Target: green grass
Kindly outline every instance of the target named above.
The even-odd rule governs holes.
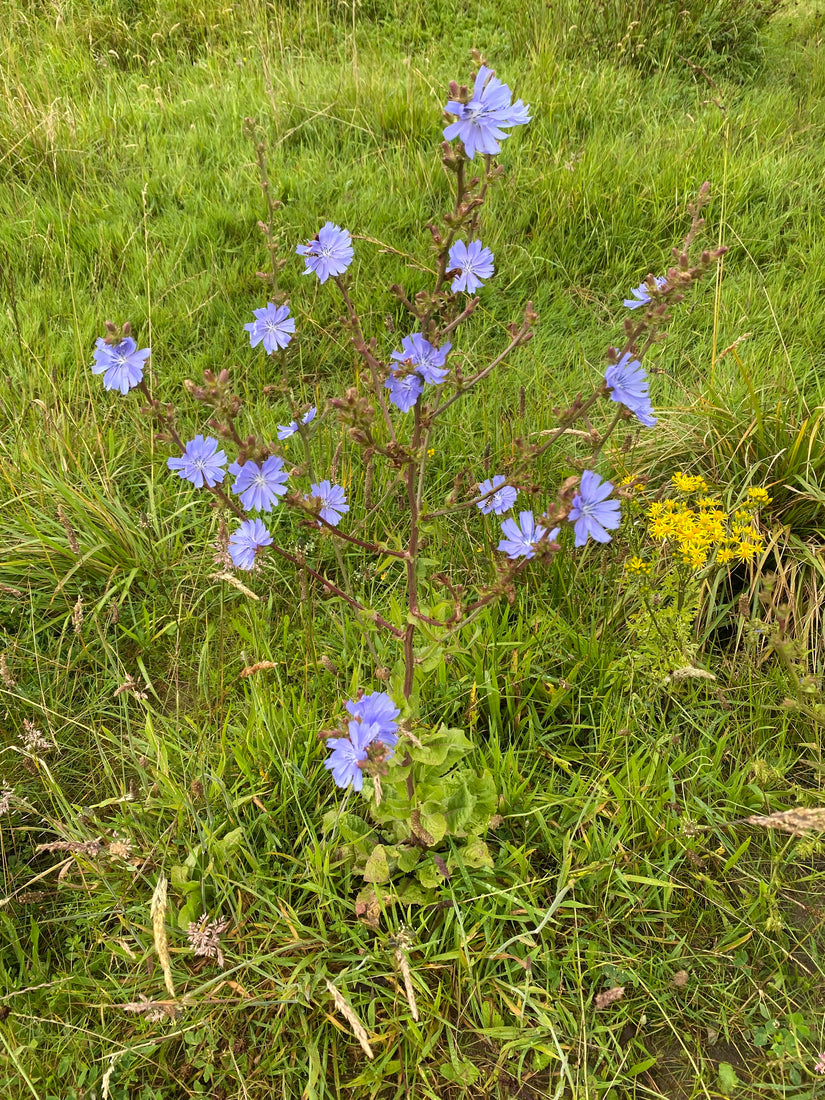
[[[741,2],[677,5],[692,21],[676,25],[664,4],[628,33],[630,6],[597,5],[575,35],[565,5],[529,6],[518,20],[504,3],[229,3],[0,0],[0,456],[0,650],[6,657],[1,771],[23,801],[1,822],[0,1075],[3,1097],[78,1100],[130,1098],[533,1097],[815,1097],[817,1052],[823,1048],[822,842],[758,830],[740,819],[822,801],[821,729],[808,709],[784,705],[795,679],[760,634],[772,572],[774,610],[787,600],[798,664],[822,685],[823,374],[821,364],[825,105],[820,16],[813,6],[770,13]],[[483,218],[498,274],[457,343],[471,364],[485,360],[530,298],[541,316],[534,340],[451,416],[436,440],[430,501],[438,506],[462,469],[477,481],[486,444],[494,464],[511,453],[514,438],[553,425],[552,410],[599,380],[606,345],[621,338],[622,298],[650,271],[662,271],[686,229],[685,202],[709,179],[708,240],[729,245],[719,283],[709,277],[674,318],[651,385],[662,428],[603,456],[607,469],[647,473],[658,486],[678,467],[703,472],[730,504],[752,484],[771,488],[771,547],[759,569],[710,577],[694,630],[699,662],[718,677],[663,686],[630,661],[623,565],[633,532],[602,553],[563,557],[459,635],[421,685],[421,719],[464,726],[501,792],[490,871],[461,864],[431,906],[387,907],[376,930],[355,917],[359,880],[335,854],[342,838],[323,834],[323,815],[338,806],[317,737],[360,685],[377,687],[375,659],[347,611],[271,559],[248,582],[257,600],[213,576],[217,518],[198,495],[170,478],[136,401],[105,393],[87,367],[104,319],[128,320],[151,348],[156,393],[177,405],[186,438],[206,425],[180,383],[227,365],[246,404],[242,428],[271,436],[289,406],[263,390],[276,371],[244,344],[242,325],[263,300],[262,200],[243,119],[254,115],[267,137],[288,291],[302,326],[296,395],[324,404],[355,377],[333,294],[302,276],[292,248],[330,217],[357,236],[353,295],[383,355],[407,323],[389,284],[421,289],[426,275],[380,242],[429,264],[427,223],[448,201],[438,153],[446,83],[468,72],[470,47],[479,46],[535,117],[503,146],[507,172]],[[153,945],[150,901],[160,872],[171,878],[168,929],[180,1016],[153,1023],[122,1005],[167,997]],[[453,580],[474,582],[491,561],[479,521],[463,514],[431,531],[433,555],[447,545]],[[188,902],[229,919],[225,970],[193,958],[174,917]],[[388,611],[403,593],[397,566],[382,573],[348,553],[372,601]],[[131,839],[129,860],[36,848],[118,835]],[[24,719],[48,733],[60,750],[33,764],[17,751]],[[361,455],[348,444],[339,459],[356,517],[365,505]],[[375,1058],[366,1059],[325,983],[332,980],[365,1026]],[[403,928],[421,1019],[412,1020],[395,951]],[[539,472],[548,485],[572,471],[573,445]],[[312,564],[336,570],[326,539],[306,549]],[[396,648],[376,635],[377,666],[394,667]],[[619,984],[625,997],[599,1012],[595,996]],[[115,693],[131,675],[148,694]]]

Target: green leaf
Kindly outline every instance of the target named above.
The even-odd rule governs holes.
[[[243,827],[239,827],[229,832],[222,838],[214,842],[214,850],[219,857],[224,859],[236,849],[242,842],[244,835]]]
[[[331,832],[337,826],[343,840],[347,842],[352,843],[364,838],[374,831],[370,824],[354,814],[348,813],[340,813],[336,810],[330,810],[323,816],[323,828],[326,833]]]
[[[433,847],[439,844],[446,834],[447,830],[447,820],[443,813],[439,812],[434,813],[422,812],[420,816],[420,822],[422,827],[431,839],[427,842],[429,847]]]
[[[475,1084],[481,1074],[478,1069],[470,1060],[456,1058],[454,1062],[443,1065],[438,1070],[444,1079],[457,1085],[469,1087]]]
[[[189,877],[189,868],[184,865],[172,865],[170,872],[170,881],[172,886],[179,889],[183,887],[187,882]]]
[[[190,898],[182,908],[178,911],[177,918],[178,927],[183,931],[187,931],[191,922],[198,920],[201,914],[201,904],[199,892],[198,895]]]
[[[407,905],[424,905],[433,902],[433,891],[422,887],[419,883],[411,879],[408,879],[401,883],[397,890],[397,899],[400,904]]]
[[[416,876],[423,887],[428,889],[432,889],[442,885],[444,881],[443,877],[433,862],[430,857],[423,863],[418,866],[415,872]]]
[[[727,1062],[720,1062],[718,1066],[718,1071],[719,1089],[723,1094],[728,1095],[737,1089],[740,1084],[739,1078],[731,1064]]]
[[[657,1056],[650,1056],[642,1061],[631,1066],[625,1071],[627,1076],[634,1077],[649,1069],[657,1063]]]
[[[494,862],[487,845],[480,837],[470,836],[461,852],[461,857],[465,865],[470,868],[493,868]]]
[[[422,850],[417,847],[407,847],[400,850],[398,860],[398,869],[404,873],[408,873],[416,867],[420,859]]]
[[[437,766],[443,769],[456,763],[469,753],[474,747],[461,729],[449,728],[442,726],[438,730],[422,737],[422,747],[410,746],[409,751],[413,760],[421,764]]]
[[[377,844],[373,849],[366,863],[363,875],[366,882],[373,883],[383,883],[389,880],[390,876],[390,870],[386,850],[383,845]]]

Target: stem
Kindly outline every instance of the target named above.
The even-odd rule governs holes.
[[[356,351],[364,361],[369,368],[375,394],[380,407],[391,439],[395,441],[395,433],[378,375],[378,370],[381,364],[372,353],[364,338],[358,316],[344,284],[341,276],[335,276],[335,281],[341,293],[346,306],[353,334],[352,341]]]
[[[405,477],[410,515],[410,533],[407,551],[407,599],[410,618],[404,632],[404,661],[405,665],[404,698],[408,700],[412,692],[414,673],[414,644],[415,624],[412,617],[418,614],[417,560],[419,537],[419,516],[418,489],[415,464],[411,463],[405,468]],[[421,415],[419,403],[415,402],[414,413],[413,452],[420,448],[421,436]],[[418,459],[419,469],[423,465],[423,459]]]
[[[267,248],[269,252],[272,269],[270,278],[272,285],[273,297],[278,295],[277,278],[278,267],[277,250],[274,233],[275,225],[275,212],[279,204],[272,198],[266,162],[266,146],[264,140],[255,141],[255,133],[256,125],[252,120],[248,120],[247,131],[253,140],[259,172],[259,182],[266,202],[268,218],[266,237]]]
[[[430,416],[431,421],[440,415],[456,401],[473,387],[489,375],[504,359],[513,349],[523,343],[530,332],[529,326],[523,324],[507,346],[490,364],[467,381],[462,383],[454,395],[436,408]]]
[[[463,627],[471,624],[487,606],[501,595],[500,586],[496,585],[471,605],[466,608],[466,614],[453,625],[448,627],[447,633],[452,634]],[[506,580],[510,581],[526,569],[531,559],[526,558],[508,572]]]
[[[651,622],[657,632],[666,644],[670,645],[671,640],[664,633],[658,623],[656,617],[650,604],[644,593],[640,593],[640,597],[648,613]]]
[[[604,393],[604,386],[599,386],[576,412],[573,416],[564,418],[563,423],[552,433],[547,441],[539,448],[533,452],[533,459],[538,458],[543,454],[565,433],[569,426],[588,411]]]
[[[589,461],[591,466],[601,452],[620,421],[624,418],[624,406],[620,406],[617,411],[612,421],[603,435],[599,439],[593,451]]]

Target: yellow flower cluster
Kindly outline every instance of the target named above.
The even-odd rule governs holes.
[[[651,570],[651,565],[637,556],[633,556],[626,562],[626,568],[628,572],[636,574],[650,574]]]
[[[648,535],[658,541],[666,541],[675,545],[684,563],[696,570],[701,569],[708,561],[713,552],[718,563],[747,562],[764,549],[764,539],[755,526],[755,513],[760,504],[770,503],[771,499],[764,489],[752,489],[743,508],[736,511],[732,519],[729,514],[721,509],[718,501],[707,495],[703,496],[692,505],[685,502],[671,499],[653,503],[647,508]],[[675,486],[685,494],[708,493],[707,485],[702,477],[677,472],[672,479]]]
[[[676,472],[672,477],[672,481],[676,488],[686,493],[690,493],[699,491],[704,492],[708,492],[708,488],[704,478],[699,475],[694,476],[686,474],[682,472]]]

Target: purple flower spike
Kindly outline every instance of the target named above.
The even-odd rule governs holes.
[[[449,100],[444,109],[448,113],[456,116],[456,120],[448,125],[442,133],[449,142],[458,136],[463,143],[467,158],[472,160],[478,152],[491,155],[500,152],[499,141],[511,136],[501,128],[525,124],[530,121],[529,108],[519,99],[515,104],[511,104],[511,92],[508,86],[502,83],[487,66],[481,66],[476,78],[472,97],[467,104]]]
[[[535,545],[547,534],[546,529],[540,526],[536,526],[532,511],[526,510],[519,513],[519,521],[508,519],[501,524],[501,530],[505,538],[501,540],[498,546],[498,550],[506,553],[512,561],[523,556],[529,559],[535,555]]]
[[[442,384],[448,373],[448,368],[443,367],[447,356],[452,346],[449,342],[437,349],[418,332],[402,339],[402,351],[394,351],[390,357],[400,364],[408,364],[414,367],[423,380],[431,384]]]
[[[489,248],[482,247],[481,241],[471,241],[468,245],[461,241],[456,241],[450,249],[448,259],[449,270],[460,269],[460,274],[452,281],[451,288],[454,293],[465,291],[470,294],[483,285],[483,281],[491,277],[494,273],[493,254]]]
[[[488,479],[478,485],[479,494],[488,494],[494,489],[498,490],[492,495],[477,503],[477,508],[484,514],[494,513],[500,515],[512,508],[518,496],[518,490],[511,486],[505,484],[506,478],[502,475],[495,475],[492,480]]]
[[[228,472],[237,476],[232,491],[239,496],[243,508],[248,511],[259,510],[269,512],[278,504],[278,497],[286,492],[287,475],[283,470],[283,459],[278,456],[270,456],[259,467],[255,462],[247,461],[241,467],[237,462],[231,465]]]
[[[245,330],[250,333],[250,343],[253,348],[262,342],[267,353],[272,354],[279,348],[286,348],[290,341],[295,330],[295,319],[289,316],[289,307],[285,305],[277,307],[270,301],[265,308],[257,309],[253,311],[256,320],[244,325]]]
[[[614,488],[612,483],[603,481],[597,473],[587,470],[582,473],[579,492],[575,494],[568,517],[569,521],[574,523],[575,539],[574,546],[579,547],[584,546],[590,537],[602,544],[612,540],[606,529],[617,529],[621,520],[619,501],[606,499]]]
[[[396,720],[401,712],[388,694],[375,692],[364,696],[359,700],[346,702],[346,708],[356,721],[361,723],[366,727],[370,726],[376,731],[372,739],[381,741],[391,748],[395,747],[398,739],[395,732],[398,724]],[[350,722],[350,731],[355,723]]]
[[[201,488],[206,484],[210,489],[223,481],[226,473],[223,467],[228,460],[223,450],[218,451],[218,442],[214,438],[197,435],[187,443],[182,458],[170,457],[167,461],[167,465],[170,470],[177,472],[182,479],[191,481],[197,488]]]
[[[292,420],[288,425],[277,425],[277,438],[281,441],[285,440],[298,432],[299,426],[296,420]],[[308,425],[315,417],[317,413],[317,407],[311,407],[301,418],[301,425]]]
[[[623,302],[624,306],[631,309],[635,309],[643,305],[647,305],[651,300],[650,291],[645,281],[637,287],[632,289],[633,299],[625,299]],[[666,277],[655,277],[655,282],[658,289],[663,288],[667,281]]]
[[[272,544],[273,540],[268,530],[260,519],[243,521],[229,538],[228,549],[231,559],[236,568],[251,570],[255,563],[256,552],[262,547]]]
[[[648,390],[648,377],[641,363],[631,357],[630,352],[625,352],[619,361],[606,369],[604,377],[606,385],[611,389],[611,400],[624,405],[645,425],[650,427],[655,426],[657,422],[654,416]]]
[[[315,239],[309,241],[307,245],[298,245],[295,252],[305,257],[305,274],[315,273],[322,284],[329,278],[343,274],[352,262],[354,254],[352,246],[350,233],[328,220],[319,231]]]
[[[108,344],[101,338],[97,339],[93,355],[95,362],[90,366],[95,375],[103,373],[103,385],[106,390],[117,390],[124,395],[142,381],[145,364],[151,353],[149,348],[137,350],[136,342],[130,337],[125,337],[121,342],[114,346]]]
[[[423,382],[420,376],[414,373],[400,377],[394,370],[383,385],[390,391],[390,401],[403,412],[408,412],[415,404],[423,388]]]
[[[310,487],[311,491],[306,500],[315,498],[320,499],[321,503],[319,514],[322,519],[332,526],[337,526],[344,513],[349,512],[349,506],[346,501],[346,496],[342,487],[337,485],[333,486],[329,480],[325,480],[319,483],[312,483]]]

